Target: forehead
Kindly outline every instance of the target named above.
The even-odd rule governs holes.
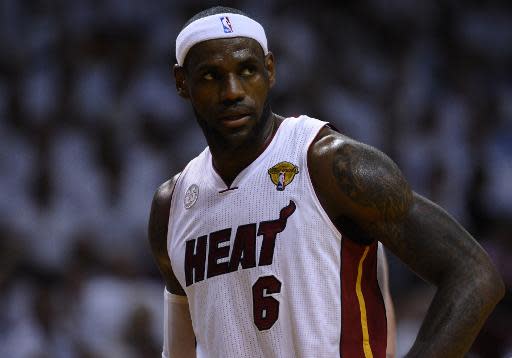
[[[216,39],[204,41],[194,45],[189,51],[185,59],[185,67],[192,69],[204,64],[223,64],[229,62],[238,62],[245,61],[249,59],[264,60],[264,53],[262,47],[256,40],[245,37],[235,37],[231,38]]]

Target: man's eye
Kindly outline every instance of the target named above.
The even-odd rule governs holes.
[[[248,76],[253,75],[255,71],[253,70],[255,69],[247,67],[243,69],[241,73],[244,76]]]

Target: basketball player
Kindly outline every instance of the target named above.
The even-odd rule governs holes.
[[[158,189],[153,200],[149,225],[149,237],[154,255],[165,280],[165,329],[163,357],[384,357],[386,353],[386,314],[377,279],[377,250],[379,240],[416,273],[438,288],[409,357],[462,357],[468,350],[485,320],[504,293],[503,283],[485,252],[467,232],[440,207],[412,191],[396,165],[383,153],[339,133],[326,123],[306,116],[285,119],[271,111],[267,96],[275,81],[274,55],[268,50],[266,35],[260,24],[237,10],[217,7],[199,13],[190,20],[177,37],[175,76],[178,94],[190,102],[209,146],[178,174]]]

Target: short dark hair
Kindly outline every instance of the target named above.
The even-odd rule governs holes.
[[[247,14],[240,10],[233,8],[221,6],[215,6],[202,11],[196,14],[189,19],[183,27],[182,29],[189,25],[191,23],[201,18],[207,17],[207,16],[225,13],[230,13],[237,14],[249,17]]]

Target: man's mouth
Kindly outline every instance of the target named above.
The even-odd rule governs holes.
[[[220,119],[221,123],[226,127],[231,128],[236,128],[245,125],[250,119],[250,114],[246,113],[243,113],[239,114],[234,114],[222,116]]]

